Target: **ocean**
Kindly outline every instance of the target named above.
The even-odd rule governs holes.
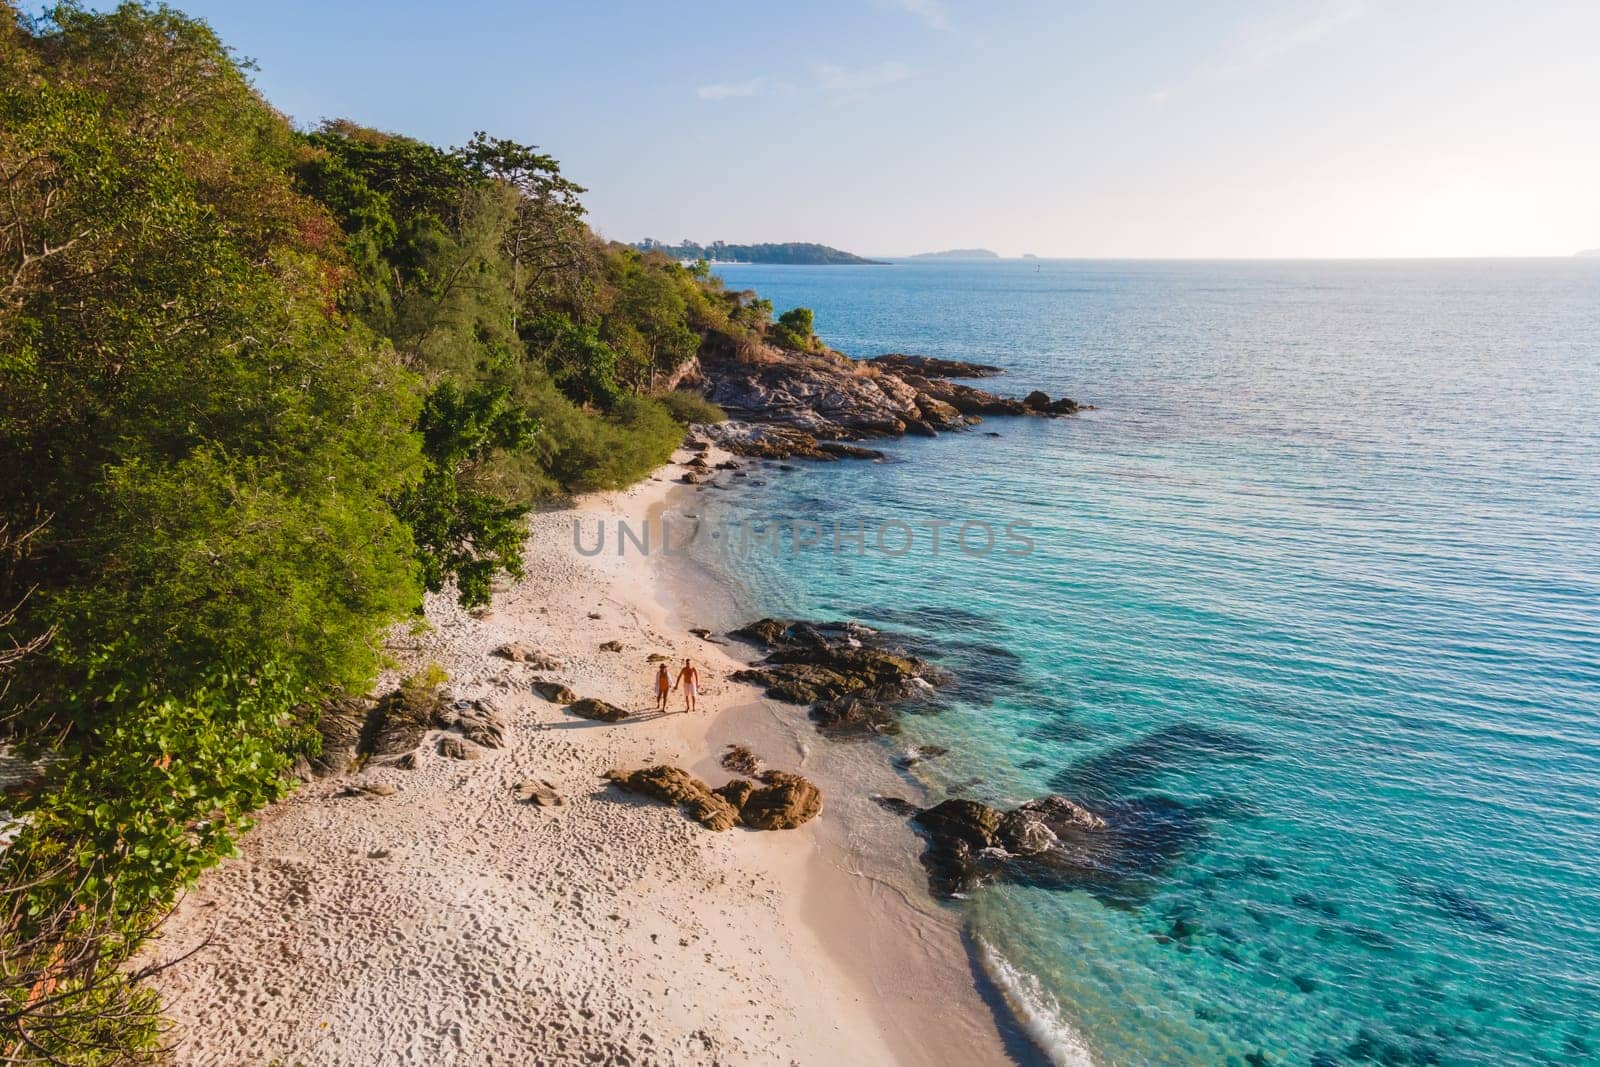
[[[1056,791],[1094,808],[1142,812],[1152,835],[1139,864],[1108,885],[990,885],[957,902],[983,965],[1054,1060],[1108,1064],[1600,1064],[1600,260],[1383,262],[902,262],[882,267],[719,266],[728,284],[813,310],[822,337],[853,357],[906,351],[997,364],[1009,372],[983,386],[1016,396],[1036,388],[1098,406],[1073,419],[991,419],[974,431],[887,443],[888,461],[795,465],[716,501],[734,517],[951,524],[937,556],[923,534],[908,553],[810,550],[738,561],[753,612],[856,620],[917,636],[963,679],[937,711],[908,716],[894,752],[911,743],[950,749],[910,771],[936,797],[958,793],[1002,806]],[[1032,551],[974,556],[949,547],[960,523],[1023,524]]]

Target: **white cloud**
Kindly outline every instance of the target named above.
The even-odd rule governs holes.
[[[944,31],[950,28],[944,6],[937,0],[889,0],[892,6],[917,16],[932,29]]]
[[[853,69],[826,62],[816,63],[812,69],[817,87],[825,92],[836,93],[859,93],[880,86],[905,80],[910,77],[910,69],[903,63],[896,61],[885,61],[880,63]]]
[[[718,100],[734,98],[758,96],[769,88],[769,80],[761,76],[744,81],[715,83],[698,87],[695,91],[697,97],[703,100]]]
[[[1161,89],[1142,94],[1140,98],[1143,102],[1153,107],[1159,107],[1164,105],[1169,99],[1171,95],[1170,90],[1166,89]]]
[[[1216,77],[1238,77],[1285,55],[1311,45],[1366,14],[1366,6],[1363,0],[1324,0],[1319,6],[1292,16],[1281,16],[1244,24],[1235,34],[1226,53],[1205,68],[1205,72]]]

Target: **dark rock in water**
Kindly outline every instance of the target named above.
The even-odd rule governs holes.
[[[870,365],[898,373],[908,372],[927,378],[979,378],[997,376],[1005,373],[1003,368],[985,364],[920,355],[890,353],[866,360]]]
[[[1506,926],[1491,910],[1462,891],[1451,886],[1429,882],[1409,877],[1403,877],[1399,879],[1399,886],[1408,893],[1432,904],[1454,920],[1498,933],[1505,932]]]
[[[892,814],[907,818],[916,815],[920,809],[909,801],[898,797],[875,795],[870,797],[871,801]]]
[[[986,437],[994,438],[998,438],[1002,436],[999,432],[989,431],[984,433]]]
[[[564,684],[544,679],[535,679],[530,684],[531,689],[538,695],[546,701],[560,705],[570,705],[579,699],[576,693]]]
[[[598,721],[617,722],[625,720],[628,716],[627,711],[605,701],[594,698],[584,698],[574,701],[566,707],[569,712],[582,718]]]
[[[811,706],[811,716],[825,732],[858,735],[888,733],[898,729],[896,709],[930,699],[936,685],[949,684],[951,675],[931,663],[905,653],[895,638],[856,623],[808,623],[766,618],[732,632],[767,650],[767,654],[756,666],[733,673],[733,680],[760,684],[770,698]]]
[[[1166,774],[1189,767],[1213,765],[1224,760],[1257,758],[1265,751],[1260,744],[1244,734],[1194,723],[1182,723],[1154,731],[1132,742],[1089,758],[1052,777],[1050,785],[1059,792],[1096,799],[1126,796],[1154,783]]]
[[[709,829],[719,831],[730,829],[739,822],[737,809],[724,798],[713,793],[705,783],[679,768],[665,765],[659,765],[630,772],[614,770],[606,772],[606,779],[626,791],[640,794],[680,806],[688,817]]]
[[[1291,981],[1300,992],[1308,994],[1315,992],[1319,987],[1319,983],[1314,977],[1303,974],[1296,974],[1291,977]]]
[[[783,643],[788,633],[789,625],[787,621],[768,617],[761,619],[732,631],[731,636],[738,637],[752,642],[764,648],[774,648]]]
[[[857,734],[874,734],[883,735],[897,733],[901,727],[896,714],[889,706],[861,693],[848,693],[831,699],[819,701],[812,706],[810,716],[823,731],[836,735]]]
[[[962,842],[975,851],[988,848],[997,843],[997,836],[1003,817],[1000,811],[976,801],[961,799],[952,799],[920,812],[915,817],[915,821],[930,833],[937,842]]]
[[[923,745],[921,746],[913,746],[897,760],[898,765],[907,769],[914,767],[928,760],[947,754],[949,750],[943,746],[933,745]]]
[[[929,841],[923,859],[931,889],[937,896],[965,892],[993,879],[1057,889],[1085,889],[1110,905],[1133,906],[1156,886],[1156,875],[1168,868],[1197,835],[1182,804],[1163,798],[1140,798],[1096,813],[1062,796],[1046,796],[1004,812],[974,800],[956,797],[912,817]]]
[[[815,447],[822,456],[879,460],[886,458],[886,454],[882,451],[833,441],[819,441]]]
[[[1048,408],[1051,401],[1050,397],[1043,391],[1036,390],[1029,393],[1023,400],[1023,405],[1032,411],[1042,411]]]
[[[1083,409],[1083,405],[1070,398],[1063,397],[1052,402],[1047,405],[1044,411],[1054,415],[1069,415],[1074,414]]]
[[[720,761],[724,768],[734,773],[753,777],[762,771],[761,760],[747,747],[737,744],[729,744]]]

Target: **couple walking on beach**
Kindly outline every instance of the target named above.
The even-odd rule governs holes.
[[[696,711],[697,705],[699,675],[691,660],[686,658],[678,672],[676,682],[670,679],[667,665],[663,662],[659,665],[656,680],[656,711],[666,712],[669,693],[681,686],[684,691],[685,704],[684,713]]]

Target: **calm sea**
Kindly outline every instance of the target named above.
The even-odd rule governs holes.
[[[950,551],[838,558],[824,551],[746,563],[766,609],[871,622],[928,640],[968,681],[941,712],[907,718],[907,739],[951,749],[915,771],[931,789],[1007,804],[1056,790],[1094,806],[1159,814],[1149,862],[1116,887],[990,886],[961,902],[987,965],[1058,1059],[1117,1064],[1571,1064],[1600,1062],[1600,260],[1531,261],[1216,263],[1069,262],[901,263],[885,267],[719,267],[729,283],[814,312],[822,336],[854,357],[902,350],[1005,366],[993,388],[1071,395],[1100,409],[1071,420],[992,419],[976,432],[892,443],[889,463],[804,465],[737,494],[716,494],[752,517],[1031,522],[1032,554],[976,559]]]

